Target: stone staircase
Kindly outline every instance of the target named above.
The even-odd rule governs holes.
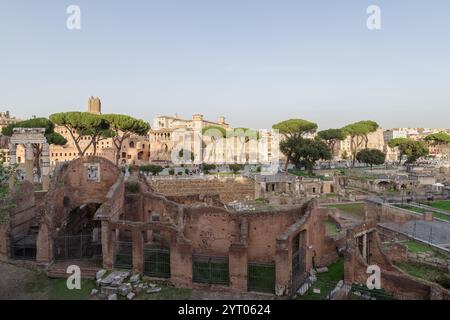
[[[71,261],[58,261],[52,264],[47,270],[47,276],[50,278],[66,278],[71,275],[67,273],[67,268],[71,265],[76,265],[80,267],[81,271],[81,278],[86,279],[95,280],[97,271],[101,270],[101,266],[97,265],[91,261],[77,260]]]

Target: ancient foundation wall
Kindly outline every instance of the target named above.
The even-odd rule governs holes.
[[[197,195],[219,195],[221,202],[226,203],[236,200],[241,201],[255,198],[255,183],[253,180],[246,178],[231,178],[185,179],[173,177],[173,179],[150,180],[149,182],[152,188],[157,192],[168,196]]]

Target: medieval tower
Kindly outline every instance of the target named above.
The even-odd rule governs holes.
[[[88,112],[90,113],[97,114],[101,114],[101,102],[99,98],[98,97],[94,98],[95,97],[91,96],[88,101]]]

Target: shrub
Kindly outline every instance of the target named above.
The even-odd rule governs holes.
[[[234,172],[235,174],[241,170],[243,170],[244,166],[241,164],[230,164],[229,166],[230,170]]]
[[[450,275],[441,275],[436,278],[435,281],[443,287],[450,290]]]
[[[136,182],[128,182],[126,186],[126,192],[130,194],[134,194],[139,192],[139,184]]]
[[[170,168],[168,172],[169,174],[170,175],[174,175],[175,173],[175,171],[172,167],[171,170]]]
[[[201,165],[201,169],[202,169],[204,173],[209,174],[209,173],[211,170],[215,170],[217,168],[216,165],[212,164],[207,164],[205,163]]]
[[[140,167],[140,171],[146,173],[152,173],[152,175],[156,175],[163,171],[163,167],[162,167],[158,165],[145,165]]]

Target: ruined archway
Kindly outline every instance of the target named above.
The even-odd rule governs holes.
[[[95,215],[109,199],[108,195],[112,187],[118,183],[123,183],[123,176],[119,168],[110,161],[102,157],[88,156],[71,161],[59,164],[56,169],[46,196],[40,218],[40,226],[38,238],[38,261],[47,262],[60,258],[86,258],[92,255],[98,255],[101,248],[101,222]],[[99,248],[94,250],[93,246]]]

